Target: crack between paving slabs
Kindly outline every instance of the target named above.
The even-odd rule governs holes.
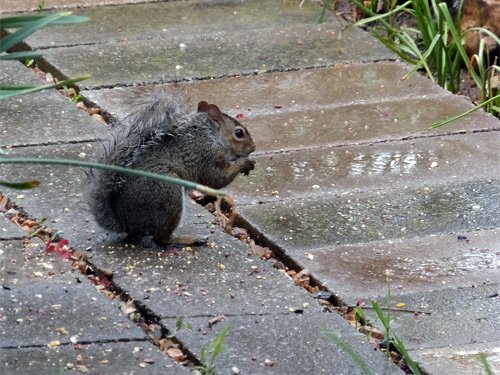
[[[249,234],[249,238],[260,246],[269,248],[272,253],[272,258],[266,260],[272,260],[273,258],[278,262],[282,263],[286,268],[295,271],[297,276],[302,274],[307,275],[307,282],[302,284],[295,279],[288,277],[294,281],[296,285],[304,289],[324,307],[325,313],[336,313],[348,321],[351,326],[359,332],[364,334],[372,344],[374,338],[378,340],[375,346],[379,351],[384,351],[380,343],[384,338],[384,334],[376,329],[369,321],[356,317],[354,308],[358,306],[349,306],[333,291],[326,286],[318,279],[285,252],[283,248],[269,240],[265,235],[252,226],[241,216],[237,215],[234,225],[245,228]],[[404,371],[407,366],[402,356],[399,358],[391,354],[391,360]],[[431,314],[424,311],[417,311],[409,310],[402,312],[416,314],[416,313],[427,314]],[[388,308],[382,308],[382,310],[388,310]]]
[[[200,360],[175,337],[167,338],[170,333],[175,332],[160,323],[161,318],[157,316],[150,310],[138,301],[131,298],[129,294],[112,281],[112,273],[108,270],[101,269],[89,262],[85,255],[77,250],[71,248],[66,240],[57,237],[57,233],[43,224],[32,218],[19,206],[0,192],[2,204],[0,208],[6,218],[14,224],[26,229],[23,225],[29,221],[33,236],[37,237],[47,244],[46,253],[53,252],[70,263],[70,267],[79,271],[91,284],[101,286],[95,289],[109,299],[119,298],[124,305],[128,304],[134,311],[130,314],[123,312],[127,318],[145,333],[148,338],[143,341],[148,341],[157,347],[175,363],[179,365],[185,365],[192,368],[201,364]],[[183,354],[181,363],[168,355],[167,349],[174,347],[181,350]],[[159,327],[159,333],[154,332],[151,328]],[[124,340],[109,340],[109,342],[120,342]],[[50,245],[54,246],[53,251],[48,250]],[[108,342],[100,340],[96,342]]]

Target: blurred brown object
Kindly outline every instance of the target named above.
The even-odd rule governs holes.
[[[462,8],[461,28],[462,32],[468,29],[476,27],[481,27],[487,29],[499,37],[500,37],[500,0],[464,0]],[[494,63],[494,57],[499,55],[500,47],[491,37],[476,31],[471,31],[464,34],[464,47],[469,57],[478,53],[481,36],[485,36],[491,59],[490,63]]]

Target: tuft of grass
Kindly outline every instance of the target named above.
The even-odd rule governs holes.
[[[372,306],[378,318],[382,324],[386,333],[384,334],[387,345],[386,347],[388,356],[390,356],[390,350],[393,346],[402,357],[404,361],[413,374],[417,375],[421,375],[421,371],[417,365],[410,356],[403,342],[397,336],[393,336],[391,330],[391,322],[390,309],[387,309],[387,313],[384,312],[376,300],[371,300]],[[387,302],[387,306],[390,307],[391,305],[391,292],[389,287],[388,289]]]
[[[409,0],[397,7],[394,1],[384,8],[388,11],[383,14],[377,14],[373,4],[367,5],[359,0],[351,1],[368,17],[355,23],[357,26],[372,24],[372,32],[383,44],[396,53],[404,60],[413,64],[413,68],[403,79],[413,74],[418,70],[424,70],[429,78],[444,88],[454,93],[459,92],[462,69],[465,65],[470,78],[478,88],[480,93],[480,103],[484,106],[485,110],[497,116],[500,115],[500,100],[492,84],[493,77],[500,72],[500,67],[494,62],[490,65],[484,37],[490,37],[500,46],[500,39],[488,30],[483,28],[473,28],[463,32],[455,25],[460,25],[461,11],[461,5],[453,18],[446,3],[438,0]],[[464,35],[471,32],[478,32],[483,36],[478,54],[469,59],[464,47]],[[408,14],[415,20],[417,28],[410,28],[396,25],[394,21],[395,17],[402,14]]]
[[[219,334],[214,340],[210,342],[201,349],[200,359],[201,365],[195,367],[195,369],[199,371],[204,375],[215,375],[215,361],[218,356],[223,353],[227,351],[227,350],[224,344],[224,341],[228,334],[231,328],[231,323],[229,323],[225,326],[224,326]]]
[[[171,339],[175,337],[179,331],[186,328],[191,331],[193,330],[192,324],[191,324],[184,319],[186,318],[181,317],[177,317],[176,319],[175,330],[169,334],[166,338]]]

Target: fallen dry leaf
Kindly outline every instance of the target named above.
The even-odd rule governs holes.
[[[225,316],[221,315],[213,318],[208,321],[208,327],[210,328],[214,326],[216,324],[224,320]]]

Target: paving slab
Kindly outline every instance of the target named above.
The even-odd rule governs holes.
[[[265,115],[277,115],[315,109],[322,110],[364,103],[380,103],[383,99],[391,101],[430,96],[432,98],[445,95],[446,91],[435,85],[430,80],[418,75],[414,75],[404,80],[400,79],[411,69],[409,65],[394,61],[385,62],[338,64],[328,68],[311,69],[283,72],[275,72],[251,76],[229,77],[222,80],[206,80],[174,84],[183,88],[196,104],[200,100],[214,102],[230,115],[242,114],[245,122],[254,116]],[[82,94],[116,116],[119,111],[119,94],[126,88],[83,90]]]
[[[450,347],[458,348],[462,345],[470,345],[478,343],[498,343],[498,332],[496,328],[500,323],[500,300],[498,296],[499,288],[498,283],[489,285],[482,285],[472,288],[452,288],[423,293],[399,294],[393,293],[391,298],[392,304],[403,303],[405,309],[412,310],[430,312],[430,315],[417,315],[406,312],[391,311],[391,329],[404,343],[408,349],[415,350]],[[374,297],[383,307],[387,298],[387,294]],[[368,316],[373,318],[373,312],[366,310]]]
[[[20,191],[2,187],[1,191],[27,212],[30,217],[39,220],[47,218],[47,225],[60,231],[61,235],[72,242],[78,240],[81,248],[90,243],[90,238],[101,236],[107,238],[106,234],[99,230],[91,218],[87,202],[89,187],[89,181],[83,169],[78,167],[68,167],[41,165],[20,165],[6,164],[2,166],[1,178],[10,181],[20,181],[36,179],[40,182],[40,186],[35,189]],[[48,146],[27,147],[12,149],[9,156],[16,157],[32,157],[61,158],[89,161],[93,161],[100,144],[87,143],[79,144],[63,144]]]
[[[192,373],[187,369],[174,363],[149,342],[139,341],[132,341],[128,342],[121,342],[93,343],[81,345],[77,349],[70,345],[64,345],[54,348],[38,347],[7,349],[0,349],[0,362],[2,366],[0,374],[5,375],[30,375],[71,373],[114,374],[132,375],[137,374],[187,374]]]
[[[0,248],[2,252],[2,270],[1,310],[0,329],[2,340],[0,344],[2,348],[45,346],[56,340],[66,344],[70,344],[70,337],[76,336],[79,342],[142,341],[147,339],[145,333],[128,320],[126,316],[120,313],[118,307],[119,301],[111,301],[90,285],[79,272],[73,273],[69,265],[57,256],[45,254],[45,245],[34,241],[35,246],[26,245],[22,246],[20,241],[0,241]]]
[[[83,111],[79,109],[66,98],[54,90],[48,90],[26,96],[19,96],[6,99],[0,102],[0,111],[2,115],[0,119],[0,147],[11,146],[22,146],[38,144],[53,144],[61,142],[82,142],[99,139],[106,127],[99,123]],[[17,61],[0,61],[0,83],[8,85],[18,85],[22,83],[41,85],[45,83],[30,70]]]
[[[399,79],[410,69],[407,65],[396,62],[377,63],[340,65],[330,68],[265,74],[248,77],[234,77],[221,80],[209,80],[174,85],[182,88],[194,103],[203,100],[214,102],[231,115],[243,115],[242,121],[250,130],[257,146],[257,154],[271,152],[384,141],[462,132],[495,129],[500,129],[500,121],[489,114],[478,111],[447,126],[423,133],[436,121],[461,113],[470,108],[471,104],[466,98],[449,94],[420,75],[415,75],[405,80]],[[117,119],[122,118],[127,110],[120,103],[121,97],[126,94],[127,88],[84,90],[81,94]]]
[[[13,239],[21,239],[29,234],[29,233],[18,226],[14,224],[1,213],[0,214],[0,240]]]
[[[183,37],[175,41],[158,40],[155,44],[155,48],[151,48],[150,42],[130,42],[118,44],[95,45],[53,48],[45,51],[44,59],[50,65],[67,76],[92,75],[90,79],[80,82],[79,87],[85,89],[137,84],[177,81],[185,79],[204,79],[289,69],[320,67],[350,60],[360,61],[377,60],[389,57],[387,52],[365,35],[356,39],[356,30],[342,32],[342,39],[338,38],[339,28],[325,25],[312,27],[297,26],[285,32],[281,30],[273,32],[266,30],[247,31],[244,38],[242,34],[235,33],[218,36],[199,36],[194,41]],[[363,44],[361,49],[350,47],[354,44]],[[180,48],[179,44],[184,42],[191,47]],[[344,48],[345,52],[339,55],[338,50]],[[217,59],[214,59],[213,51],[217,51]],[[323,37],[327,41],[318,42]],[[260,42],[248,42],[245,39]],[[115,69],[119,65],[123,69]]]
[[[388,282],[393,293],[404,294],[429,291],[446,288],[469,287],[493,283],[500,283],[500,229],[486,231],[464,232],[457,234],[435,235],[401,240],[375,241],[357,244],[333,245],[320,249],[312,249],[293,258],[301,263],[348,304],[355,305],[357,301],[386,293]]]
[[[222,328],[227,324],[232,324],[224,343],[228,351],[216,358],[215,367],[218,373],[231,373],[233,367],[238,368],[242,373],[253,374],[367,374],[360,366],[328,336],[327,331],[333,331],[340,335],[343,341],[348,343],[351,349],[363,358],[364,364],[375,374],[404,374],[384,354],[373,349],[366,336],[359,334],[342,318],[338,314],[317,313],[313,314],[293,315],[273,314],[269,315],[229,317],[212,328],[208,328],[208,318],[192,318],[187,320],[193,325],[193,331],[181,330],[176,336],[198,354],[203,346],[215,339]]]
[[[488,362],[492,369],[494,374],[500,372],[500,341],[493,343],[486,343],[466,345],[459,345],[461,347],[435,348],[424,350],[412,350],[412,357],[426,369],[431,374],[456,374],[483,375],[487,372],[479,359],[479,354],[484,353]]]
[[[113,269],[115,283],[126,291],[132,297],[145,305],[159,317],[186,317],[228,315],[285,314],[290,313],[289,309],[303,310],[307,313],[321,311],[320,305],[305,291],[297,286],[280,272],[273,268],[273,263],[260,260],[256,255],[249,255],[249,247],[216,229],[209,239],[210,246],[202,247],[193,247],[191,251],[182,250],[165,252],[157,248],[145,248],[137,246],[120,246],[116,244],[102,245],[92,250],[90,261],[97,266]],[[205,233],[209,233],[208,224]]]
[[[498,148],[500,132],[492,132],[433,137],[368,145],[337,147],[328,147],[316,149],[303,149],[299,151],[256,156],[256,167],[247,178],[237,180],[225,190],[235,195],[239,205],[267,202],[277,203],[282,200],[315,196],[320,198],[330,195],[334,201],[335,196],[357,191],[392,190],[411,186],[419,188],[478,179],[500,179],[500,169],[491,167],[500,163]]]
[[[56,9],[60,9],[80,7],[98,6],[105,5],[113,5],[131,3],[138,3],[147,1],[149,0],[43,0],[43,10]],[[40,0],[17,0],[15,1],[2,1],[2,6],[0,9],[0,13],[7,13],[27,11],[39,11]]]
[[[404,188],[388,191],[349,193],[343,196],[286,200],[282,202],[239,207],[239,213],[255,232],[264,234],[271,242],[285,250],[291,257],[298,256],[308,250],[335,244],[356,243],[387,239],[403,239],[442,233],[453,233],[483,229],[491,229],[499,226],[500,210],[500,203],[497,198],[500,191],[499,181],[490,179],[455,183],[443,186],[429,187],[423,185],[419,188]]]
[[[300,24],[316,25],[321,8],[311,2],[305,2],[302,7],[296,2],[284,2],[275,0],[266,2],[265,7],[261,2],[255,1],[234,2],[220,1],[180,1],[156,2],[135,5],[94,7],[75,10],[75,14],[91,18],[88,22],[74,26],[57,26],[43,29],[27,38],[28,44],[35,48],[44,48],[57,46],[80,45],[102,43],[143,40],[172,39],[180,35],[188,39],[193,35],[221,34],[235,31],[248,31],[279,26],[294,26]]]

